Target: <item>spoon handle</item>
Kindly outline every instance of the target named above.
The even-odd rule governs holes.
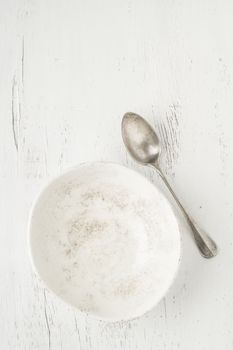
[[[217,255],[218,250],[217,247],[216,243],[210,238],[206,232],[199,228],[197,224],[195,222],[188,214],[181,203],[176,195],[170,185],[160,168],[157,164],[153,164],[153,166],[157,171],[169,190],[170,192],[173,196],[180,209],[181,209],[185,216],[192,230],[193,234],[193,236],[197,245],[202,256],[206,258],[211,258]]]

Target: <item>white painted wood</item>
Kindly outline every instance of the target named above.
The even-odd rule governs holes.
[[[232,19],[233,3],[229,1],[158,1],[91,1],[1,0],[0,5],[0,61],[1,65],[0,98],[0,323],[1,350],[39,349],[122,350],[151,349],[230,350],[233,346],[233,281],[232,277],[233,259],[233,140],[232,136],[233,124],[233,45],[232,41],[233,23]],[[121,140],[120,125],[122,114],[130,109],[147,117],[159,131],[167,152],[164,156],[163,166],[175,190],[195,218],[219,243],[220,255],[209,262],[201,258],[185,228],[184,233],[184,255],[179,275],[173,287],[158,307],[142,318],[124,324],[108,324],[87,318],[54,297],[32,271],[29,261],[27,246],[27,223],[30,207],[41,186],[68,167],[87,160],[111,160],[126,164],[145,174],[161,187],[158,176],[134,164],[126,154]]]

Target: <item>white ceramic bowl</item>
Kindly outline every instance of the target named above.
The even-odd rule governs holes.
[[[29,223],[31,257],[36,270],[49,288],[60,297],[80,310],[89,313],[98,318],[112,321],[121,320],[126,320],[140,316],[155,306],[165,294],[172,283],[177,272],[180,256],[180,234],[177,221],[167,200],[158,189],[142,176],[126,167],[111,163],[97,162],[84,164],[63,174],[50,183],[39,196],[33,208]]]

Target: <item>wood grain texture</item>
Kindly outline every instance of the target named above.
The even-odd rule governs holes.
[[[0,312],[2,316],[0,320],[1,350],[75,349],[80,350],[147,350],[152,349],[231,350],[233,346],[233,305],[232,301],[233,285],[232,273],[233,261],[233,137],[233,107],[232,98],[233,84],[232,1],[203,1],[131,1],[51,0],[0,0],[0,60],[1,66],[0,97]],[[71,166],[87,160],[109,160],[126,164],[145,174],[163,190],[162,184],[154,173],[137,165],[127,156],[121,140],[120,128],[121,118],[126,111],[133,111],[146,117],[157,128],[164,147],[162,164],[172,185],[188,210],[220,245],[220,255],[211,261],[202,259],[194,246],[185,223],[181,220],[183,235],[183,258],[178,278],[164,300],[153,310],[142,318],[126,323],[109,324],[88,318],[65,304],[49,292],[32,270],[27,250],[27,221],[31,206],[41,187],[51,178]]]

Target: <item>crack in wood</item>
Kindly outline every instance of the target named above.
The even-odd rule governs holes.
[[[166,321],[167,319],[167,308],[166,303],[166,299],[164,296],[163,300],[164,310],[164,314]]]
[[[19,91],[15,75],[13,77],[12,84],[12,88],[11,105],[11,109],[12,121],[11,119],[12,124],[13,138],[15,147],[17,152],[18,152],[18,145],[19,129],[19,125],[21,117],[21,106],[19,100]]]
[[[22,86],[24,86],[24,35],[22,38],[22,46],[21,61],[21,72]]]
[[[45,289],[44,290],[44,313],[46,324],[48,335],[48,349],[50,350],[51,346],[51,333],[49,323],[47,311],[47,299]]]
[[[75,330],[77,334],[80,347],[81,347],[81,343],[80,332],[78,327],[78,323],[77,318],[78,317],[74,316],[75,326]]]

